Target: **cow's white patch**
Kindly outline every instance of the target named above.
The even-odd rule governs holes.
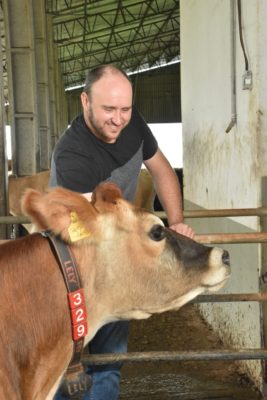
[[[223,253],[223,249],[214,247],[216,248],[213,248],[210,254],[209,261],[210,269],[207,273],[203,281],[203,285],[209,286],[208,290],[217,290],[223,285],[224,281],[228,278],[230,273],[230,269],[227,265],[223,264],[222,257]]]
[[[156,307],[151,306],[149,309],[145,310],[140,310],[142,309],[136,310],[132,310],[124,314],[123,317],[125,319],[145,319],[149,318],[152,314],[165,312],[171,310],[177,310],[183,306],[185,304],[197,296],[205,290],[203,287],[199,287],[193,289],[189,292],[182,296],[172,301],[171,302],[161,306],[154,306]]]

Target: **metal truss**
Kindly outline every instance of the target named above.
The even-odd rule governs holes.
[[[71,87],[83,84],[86,71],[100,64],[114,63],[130,73],[137,72],[144,68],[157,67],[174,60],[178,60],[180,55],[179,12],[179,0],[45,0],[46,12],[52,16],[53,33],[54,41],[58,50],[58,58],[60,62],[65,88]],[[0,21],[1,43],[3,59],[2,59],[4,90],[5,98],[8,102],[5,31],[2,9],[2,0],[0,0]]]
[[[87,0],[83,1],[77,0],[46,0],[46,11],[53,16],[54,39],[58,49],[58,55],[66,88],[77,85],[82,84],[84,80],[85,71],[100,64],[111,63],[117,64],[128,72],[136,72],[145,67],[159,66],[162,64],[179,58],[179,0],[94,0]]]

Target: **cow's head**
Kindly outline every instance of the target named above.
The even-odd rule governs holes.
[[[224,284],[230,273],[228,253],[220,248],[206,247],[165,227],[157,216],[135,207],[122,198],[120,190],[114,184],[105,183],[98,186],[94,192],[91,204],[82,195],[60,188],[53,189],[45,194],[30,190],[25,194],[23,201],[24,212],[42,229],[49,229],[70,244],[83,269],[86,277],[90,275],[89,271],[93,269],[94,282],[93,287],[94,294],[104,306],[109,319],[132,318],[145,318],[152,314],[178,308],[205,290],[216,290]]]

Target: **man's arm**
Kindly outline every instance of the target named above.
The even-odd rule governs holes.
[[[181,191],[178,179],[173,169],[161,151],[158,149],[154,156],[143,162],[152,176],[157,194],[162,205],[166,213],[169,225],[170,228],[188,237],[193,238],[194,236],[194,232],[190,226],[183,223],[183,212]]]

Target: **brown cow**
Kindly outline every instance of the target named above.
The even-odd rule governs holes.
[[[68,244],[76,260],[83,284],[87,309],[89,330],[86,339],[86,344],[90,341],[101,326],[111,321],[148,318],[152,314],[177,309],[205,290],[215,290],[221,287],[229,276],[229,254],[221,249],[203,246],[166,228],[158,217],[135,207],[122,198],[119,189],[110,182],[98,186],[93,194],[91,203],[79,194],[60,188],[53,189],[44,194],[31,190],[26,191],[22,205],[25,213],[42,229],[48,229]],[[65,284],[59,267],[50,248],[48,240],[38,233],[2,244],[0,254],[1,279],[0,284],[1,301],[0,316],[0,399],[33,400],[52,399],[71,358],[73,345]],[[76,233],[80,231],[81,236],[74,242],[71,215],[76,214]]]
[[[10,175],[8,179],[9,208],[10,214],[14,216],[22,216],[23,214],[21,207],[21,199],[24,193],[27,188],[31,188],[43,192],[48,188],[48,184],[50,175],[50,171],[45,171],[38,173],[31,176],[17,177],[14,175]],[[33,233],[35,229],[33,224],[23,224],[24,227],[29,233]]]
[[[45,171],[38,173],[31,176],[17,177],[14,175],[10,175],[8,179],[9,199],[9,204],[10,214],[18,216],[23,215],[21,208],[21,204],[20,200],[23,194],[27,188],[31,188],[43,192],[47,189],[50,175],[50,171]]]

